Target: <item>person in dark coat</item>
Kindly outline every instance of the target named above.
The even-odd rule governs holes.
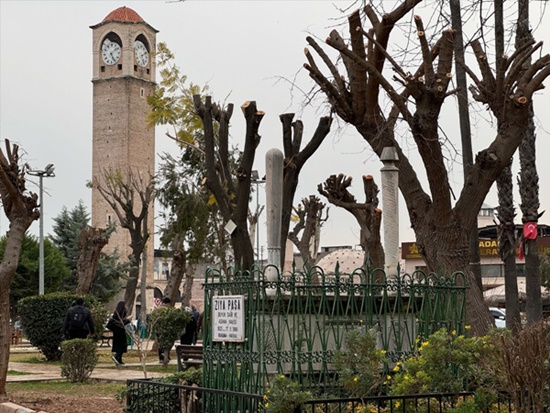
[[[113,355],[112,356],[113,361],[118,365],[124,365],[122,359],[122,355],[127,352],[127,346],[126,326],[131,322],[127,317],[127,312],[124,301],[119,301],[116,307],[115,311],[107,324],[107,328],[113,332],[112,351]]]
[[[95,334],[94,321],[90,310],[83,305],[84,301],[81,297],[78,297],[67,312],[64,322],[64,328],[65,334],[68,339],[74,339],[76,338],[85,339],[89,336]]]
[[[185,326],[184,332],[180,337],[180,344],[195,344],[196,337],[197,323],[194,317],[192,315],[190,319]],[[192,314],[191,308],[185,307],[186,311]]]

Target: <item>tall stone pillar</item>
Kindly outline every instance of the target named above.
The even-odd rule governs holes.
[[[273,148],[266,153],[266,208],[267,230],[267,264],[276,266],[278,268],[280,265],[280,257],[281,253],[280,248],[280,243],[282,220],[283,176],[283,155],[280,150]],[[277,278],[277,270],[272,267],[268,267],[266,276],[269,281],[275,281]]]
[[[399,170],[396,164],[398,160],[397,152],[394,147],[385,147],[380,158],[384,165],[381,169],[382,196],[384,245],[385,259],[385,273],[388,278],[393,278],[397,275],[397,271],[399,260],[399,222],[398,199],[398,176]]]

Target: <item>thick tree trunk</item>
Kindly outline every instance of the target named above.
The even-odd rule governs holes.
[[[533,102],[531,101],[528,108],[528,117],[523,139],[519,147],[520,168],[519,187],[521,202],[522,220],[524,224],[531,222],[538,223],[539,193],[539,182],[536,165],[536,134],[535,130]],[[540,269],[540,260],[537,247],[537,238],[524,240],[525,252],[526,304],[527,323],[532,324],[542,319],[541,278]],[[518,0],[518,19],[516,37],[516,47],[518,48],[533,40],[529,25],[529,0]]]
[[[3,210],[10,223],[6,236],[7,240],[4,254],[0,262],[0,400],[4,400],[6,396],[6,382],[9,359],[9,350],[11,338],[9,318],[10,310],[9,301],[10,289],[19,261],[21,248],[25,233],[32,223],[39,218],[38,198],[36,194],[28,192],[26,188],[25,171],[19,167],[18,145],[12,145],[6,138],[5,143],[6,148],[5,153],[0,149],[0,198]]]
[[[124,301],[130,315],[133,311],[136,294],[136,291],[138,283],[139,278],[140,262],[141,253],[138,254],[133,254],[129,257],[131,261],[131,266],[129,272],[129,276],[126,283],[124,295]],[[141,306],[146,305],[146,297],[141,297]]]
[[[490,327],[494,326],[494,321],[489,312],[477,283],[474,274],[468,269],[469,258],[468,231],[455,222],[445,227],[440,226],[434,231],[434,227],[416,228],[417,242],[421,251],[424,255],[429,270],[440,276],[449,276],[456,271],[463,271],[468,289],[466,296],[466,324],[470,324],[475,335],[485,335]]]
[[[192,290],[195,276],[196,266],[192,264],[188,264],[186,267],[184,284],[182,290],[182,306],[190,306],[192,299]]]
[[[171,269],[168,282],[163,293],[165,297],[169,297],[172,303],[176,303],[177,294],[182,282],[185,272],[187,258],[186,251],[177,235],[172,242],[173,247],[173,253]]]
[[[108,242],[108,238],[105,237],[101,229],[89,227],[91,228],[81,229],[79,244],[79,255],[77,263],[77,270],[78,284],[76,290],[76,294],[88,294],[91,292],[102,249]]]

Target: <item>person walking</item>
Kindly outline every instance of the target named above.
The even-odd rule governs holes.
[[[190,307],[185,307],[186,311],[191,314],[191,318],[185,326],[184,330],[180,338],[180,343],[183,344],[189,344],[187,345],[195,344],[196,340],[197,323]]]
[[[162,299],[162,303],[157,307],[160,308],[164,308],[171,307],[171,300],[169,297],[165,297]],[[159,346],[158,347],[158,353],[159,363],[162,364],[164,363],[165,349],[164,349]],[[169,352],[170,354],[170,349],[168,349],[167,354],[167,358],[168,362],[170,361],[170,357]],[[157,346],[158,344],[158,339],[157,341]]]
[[[95,334],[94,321],[91,312],[88,308],[84,307],[84,300],[79,296],[68,310],[64,322],[64,326],[65,336],[69,339],[74,339],[76,338],[85,339],[89,336]]]
[[[126,326],[131,322],[127,317],[127,312],[124,301],[119,301],[112,316],[109,320],[106,327],[113,332],[112,358],[116,365],[123,365],[125,364],[122,359],[122,355],[127,352],[128,343],[127,345]]]

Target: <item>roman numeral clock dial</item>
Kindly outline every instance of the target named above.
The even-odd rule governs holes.
[[[118,62],[121,56],[121,48],[119,44],[115,42],[110,41],[109,39],[105,39],[102,46],[102,57],[105,64],[109,65],[113,65]]]
[[[134,47],[135,53],[135,59],[138,64],[142,67],[146,67],[148,63],[149,58],[149,54],[147,49],[143,42],[136,40],[135,43]]]

